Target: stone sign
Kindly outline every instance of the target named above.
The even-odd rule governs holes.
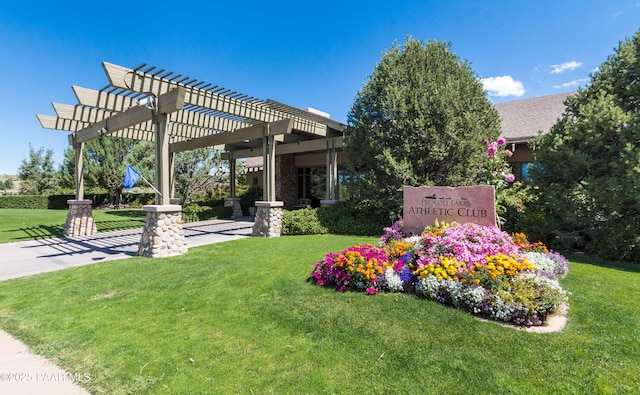
[[[407,233],[420,234],[426,226],[435,225],[436,218],[439,222],[476,223],[482,225],[497,226],[497,217],[495,207],[495,188],[490,185],[480,185],[467,187],[415,187],[403,186],[403,231]]]

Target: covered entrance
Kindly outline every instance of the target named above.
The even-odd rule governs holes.
[[[226,159],[230,161],[230,196],[227,203],[239,214],[239,200],[236,196],[235,173],[235,162],[244,157],[263,156],[263,200],[255,203],[258,208],[253,233],[260,236],[278,236],[283,202],[276,199],[276,157],[312,151],[326,153],[326,201],[337,200],[337,152],[342,149],[343,124],[312,112],[299,109],[268,99],[262,100],[195,79],[144,64],[132,69],[104,62],[103,67],[109,84],[98,90],[72,86],[79,103],[71,105],[52,103],[57,116],[37,115],[43,128],[69,131],[69,142],[76,151],[76,197],[69,202],[70,208],[64,232],[68,237],[95,233],[91,211],[91,202],[84,199],[82,152],[84,143],[92,139],[114,136],[155,142],[155,185],[157,191],[154,205],[145,206],[147,221],[139,250],[141,256],[166,256],[186,253],[186,243],[181,235],[181,207],[174,198],[173,177],[173,156],[178,152],[206,147],[223,151]]]

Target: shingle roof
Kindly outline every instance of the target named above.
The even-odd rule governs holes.
[[[257,171],[262,170],[263,166],[263,158],[260,156],[256,157],[252,157],[248,158],[243,161],[243,166],[249,171]]]
[[[509,142],[515,143],[527,141],[537,136],[540,130],[544,133],[548,132],[561,116],[565,110],[564,102],[566,98],[577,92],[568,92],[551,95],[543,96],[500,103],[494,105],[501,118],[502,136]]]

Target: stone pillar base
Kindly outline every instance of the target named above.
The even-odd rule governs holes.
[[[236,218],[244,216],[243,215],[240,203],[240,198],[225,198],[225,201],[224,206],[227,207],[232,207],[233,209],[233,218]]]
[[[284,202],[280,201],[273,202],[263,201],[255,201],[256,209],[256,215],[252,233],[253,236],[277,237],[281,236],[283,211]]]
[[[334,205],[341,202],[340,200],[332,200],[326,199],[328,200],[321,200],[320,202],[321,206],[329,206]]]
[[[92,200],[68,200],[69,210],[63,230],[63,234],[68,237],[81,236],[97,234],[97,230],[96,225],[92,216]]]
[[[146,221],[138,250],[138,255],[147,257],[156,258],[174,256],[186,254],[188,250],[187,244],[182,225],[182,207],[179,205],[146,205],[142,208],[147,214]]]

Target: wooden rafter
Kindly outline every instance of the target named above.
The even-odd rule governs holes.
[[[272,108],[253,98],[248,98],[235,92],[230,94],[222,90],[205,90],[186,85],[185,105],[190,105],[260,122],[267,123],[289,118],[294,120],[294,129],[324,137],[327,132],[327,126],[309,118],[303,118],[298,114],[292,114]],[[169,78],[163,78],[104,62],[103,67],[111,86],[141,92],[150,92],[156,95],[162,94],[177,86],[185,86]]]

